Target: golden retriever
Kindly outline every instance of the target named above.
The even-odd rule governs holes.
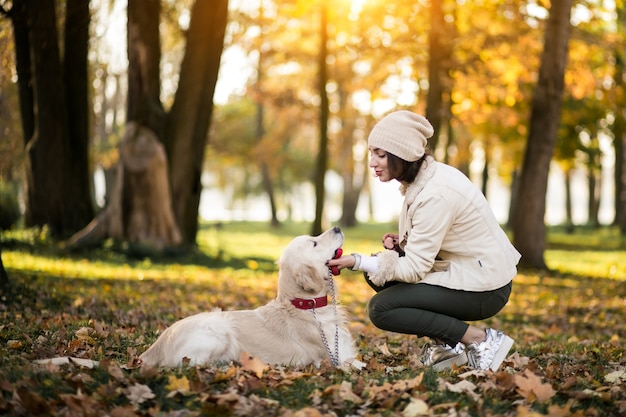
[[[360,369],[365,365],[357,360],[353,338],[345,326],[345,315],[342,307],[333,302],[338,296],[332,292],[334,283],[326,261],[340,255],[343,242],[343,234],[337,226],[317,236],[299,236],[293,239],[283,252],[278,262],[279,268],[277,297],[266,305],[250,310],[203,312],[177,321],[163,332],[152,346],[140,356],[142,366],[157,366],[176,367],[187,361],[191,366],[239,360],[243,353],[256,357],[266,363],[299,366],[314,364],[318,367],[324,359],[329,358],[332,364],[339,367]],[[328,300],[329,292],[332,300]]]

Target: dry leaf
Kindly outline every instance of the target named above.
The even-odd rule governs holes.
[[[480,400],[480,395],[475,392],[476,385],[471,382],[467,380],[462,380],[455,384],[452,384],[448,382],[445,382],[445,388],[449,391],[457,393],[465,393],[472,397],[476,401]]]
[[[253,372],[260,380],[263,376],[264,370],[268,368],[268,365],[258,358],[251,356],[244,352],[240,357],[239,361],[243,370]]]
[[[604,376],[605,381],[611,383],[621,383],[622,381],[626,381],[626,368],[625,368],[612,372]]]
[[[403,417],[414,417],[424,415],[429,415],[429,408],[427,404],[423,400],[415,398],[411,398],[410,402],[407,405],[402,412]]]
[[[187,377],[183,376],[179,378],[171,374],[168,378],[168,383],[165,388],[170,391],[167,396],[169,398],[174,396],[179,393],[184,395],[188,394],[190,390],[190,386],[189,381]]]
[[[7,347],[11,349],[20,349],[23,347],[23,343],[21,341],[17,340],[8,340],[7,343]]]
[[[522,374],[515,375],[515,382],[518,387],[518,393],[531,402],[536,399],[539,402],[545,402],[554,396],[555,392],[551,385],[546,383],[542,383],[541,378],[528,369]]]
[[[138,405],[150,399],[155,398],[155,395],[149,387],[142,384],[136,383],[127,389],[126,396],[130,402],[134,405]]]
[[[389,349],[387,344],[386,342],[384,343],[376,346],[384,356],[392,356],[392,354]]]

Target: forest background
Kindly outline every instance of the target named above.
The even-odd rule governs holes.
[[[425,114],[436,128],[430,144],[438,158],[473,176],[489,199],[489,178],[496,178],[511,190],[507,223],[525,264],[544,268],[546,195],[549,172],[559,167],[564,174],[565,224],[573,227],[571,177],[575,169],[583,169],[587,178],[587,224],[598,227],[603,174],[612,173],[612,217],[607,222],[626,231],[624,172],[624,13],[622,1],[495,2],[463,3],[448,1],[416,2],[321,2],[190,2],[130,1],[127,6],[127,62],[112,59],[111,32],[119,47],[124,38],[119,19],[112,18],[123,2],[46,1],[33,8],[25,1],[3,2],[2,131],[2,183],[7,192],[23,196],[25,226],[48,227],[53,234],[80,246],[110,237],[162,246],[195,243],[200,199],[204,187],[229,190],[231,203],[261,193],[269,203],[272,225],[290,217],[309,189],[314,196],[309,205],[314,207],[313,234],[332,222],[348,227],[357,224],[357,206],[373,206],[366,143],[367,131],[387,111],[404,107]],[[214,111],[214,96],[223,50],[238,52],[249,77]],[[326,213],[328,176],[338,178],[340,210],[331,217]],[[93,172],[104,172],[106,191],[104,210],[95,203]]]

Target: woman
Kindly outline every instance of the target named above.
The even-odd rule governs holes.
[[[409,111],[397,111],[387,115],[376,124],[369,135],[370,165],[381,182],[399,180],[404,200],[399,220],[399,234],[388,233],[382,237],[385,250],[373,256],[354,254],[327,261],[329,266],[364,271],[367,281],[378,293],[369,301],[369,316],[374,325],[384,330],[430,337],[433,342],[426,345],[420,357],[423,364],[441,370],[466,363],[479,370],[498,369],[513,344],[513,340],[502,332],[470,325],[465,322],[490,318],[500,311],[508,301],[520,256],[500,227],[482,193],[457,169],[435,161],[427,149],[427,139],[433,135],[433,128],[426,118]]]

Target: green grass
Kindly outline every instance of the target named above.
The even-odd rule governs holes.
[[[276,230],[263,223],[202,224],[197,247],[172,250],[158,256],[148,248],[111,243],[89,250],[69,250],[39,230],[13,231],[2,234],[2,259],[11,279],[11,287],[0,295],[0,414],[14,415],[33,414],[153,415],[178,412],[193,415],[245,414],[262,416],[295,413],[400,415],[410,402],[423,401],[431,415],[463,414],[472,415],[622,415],[626,410],[625,378],[609,381],[607,375],[626,368],[625,344],[626,336],[626,250],[623,239],[614,229],[580,230],[570,235],[558,229],[550,229],[546,262],[553,272],[519,271],[510,302],[498,316],[479,324],[499,327],[515,338],[514,355],[502,372],[479,375],[466,374],[468,367],[438,374],[416,363],[422,339],[381,331],[370,325],[365,306],[372,293],[358,272],[344,271],[336,280],[342,302],[348,310],[361,359],[369,365],[365,370],[348,374],[324,365],[320,368],[271,367],[260,378],[241,364],[147,372],[132,365],[135,358],[153,342],[160,331],[181,317],[212,308],[234,309],[255,308],[275,297],[277,258],[294,235],[309,233],[307,224],[286,224]],[[363,225],[346,231],[345,252],[378,252],[382,233],[395,229],[395,225]],[[33,359],[68,355],[103,360],[101,367],[91,370],[70,366],[57,369],[35,366]],[[554,395],[542,401],[519,387],[529,371],[540,379],[535,390],[552,387]],[[138,403],[132,389],[145,386],[153,396]],[[186,381],[187,389],[177,392],[174,381]],[[461,383],[473,385],[473,390],[455,392]]]

